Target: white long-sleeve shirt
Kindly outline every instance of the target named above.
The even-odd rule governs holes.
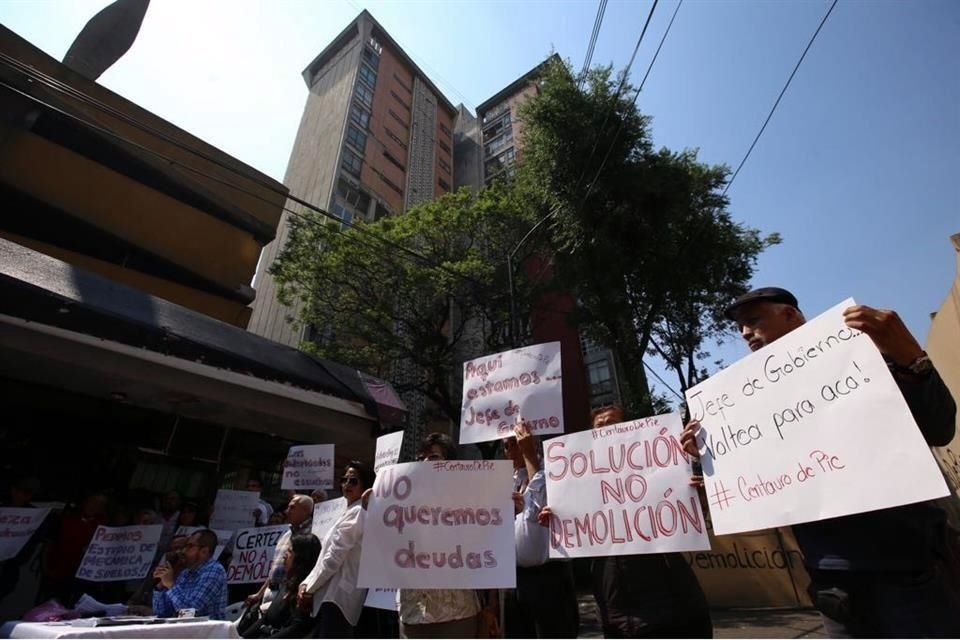
[[[356,587],[359,568],[364,519],[360,500],[357,500],[335,521],[321,542],[322,546],[321,554],[314,568],[301,584],[306,586],[308,593],[314,594],[314,617],[323,602],[330,602],[339,607],[344,616],[350,624],[355,626],[358,622],[368,589]]]
[[[523,494],[524,500],[523,510],[515,516],[515,542],[517,566],[526,568],[539,566],[545,564],[549,559],[549,528],[541,526],[537,520],[537,515],[542,508],[547,505],[545,478],[543,470],[538,470],[529,481]],[[526,482],[527,472],[525,468],[516,469],[514,474],[515,486],[521,486]]]

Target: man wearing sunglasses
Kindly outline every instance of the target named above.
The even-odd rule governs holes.
[[[206,616],[212,619],[225,619],[225,611],[227,604],[227,586],[225,569],[213,557],[218,540],[216,533],[207,528],[191,535],[184,548],[184,561],[186,568],[175,577],[172,568],[159,566],[154,575],[160,582],[154,591],[153,600],[153,613],[159,617],[177,617],[179,611],[191,609],[196,616]]]

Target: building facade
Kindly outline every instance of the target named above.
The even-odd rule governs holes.
[[[385,216],[400,214],[413,205],[434,199],[452,190],[454,182],[453,135],[457,110],[368,12],[364,11],[307,66],[302,75],[309,92],[284,182],[293,194],[336,215],[345,225],[355,220],[373,221]],[[307,210],[292,201],[281,219],[276,239],[264,248],[254,285],[258,293],[247,330],[293,347],[309,336],[310,328],[298,329],[291,323],[297,310],[279,304],[269,268],[281,252],[289,234],[289,217]]]

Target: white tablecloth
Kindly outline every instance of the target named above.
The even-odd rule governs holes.
[[[33,639],[64,638],[199,638],[234,639],[240,638],[233,623],[222,621],[200,621],[191,623],[183,622],[164,624],[142,624],[98,627],[80,626],[71,626],[69,622],[51,623],[9,622],[0,626],[0,638],[29,638]]]

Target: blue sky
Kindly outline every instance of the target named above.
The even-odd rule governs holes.
[[[954,277],[956,257],[947,237],[960,231],[960,3],[949,0],[841,0],[809,53],[762,139],[729,192],[733,217],[765,232],[780,231],[785,241],[761,257],[754,283],[788,287],[811,317],[849,296],[870,305],[898,310],[921,342]],[[255,2],[251,1],[154,0],[133,49],[100,79],[104,85],[281,181],[306,97],[300,70],[365,7],[423,67],[452,102],[474,107],[554,51],[581,65],[598,3],[591,1],[416,2],[348,0]],[[699,148],[701,160],[737,166],[829,3],[825,0],[685,0],[638,104],[652,118],[656,145]],[[76,34],[106,0],[61,2],[6,0],[0,3],[0,22],[60,59]],[[648,0],[609,1],[593,62],[625,66],[650,6]],[[661,0],[637,59],[634,75],[641,78],[676,5],[674,0]],[[748,353],[736,340],[716,352],[730,362]]]

